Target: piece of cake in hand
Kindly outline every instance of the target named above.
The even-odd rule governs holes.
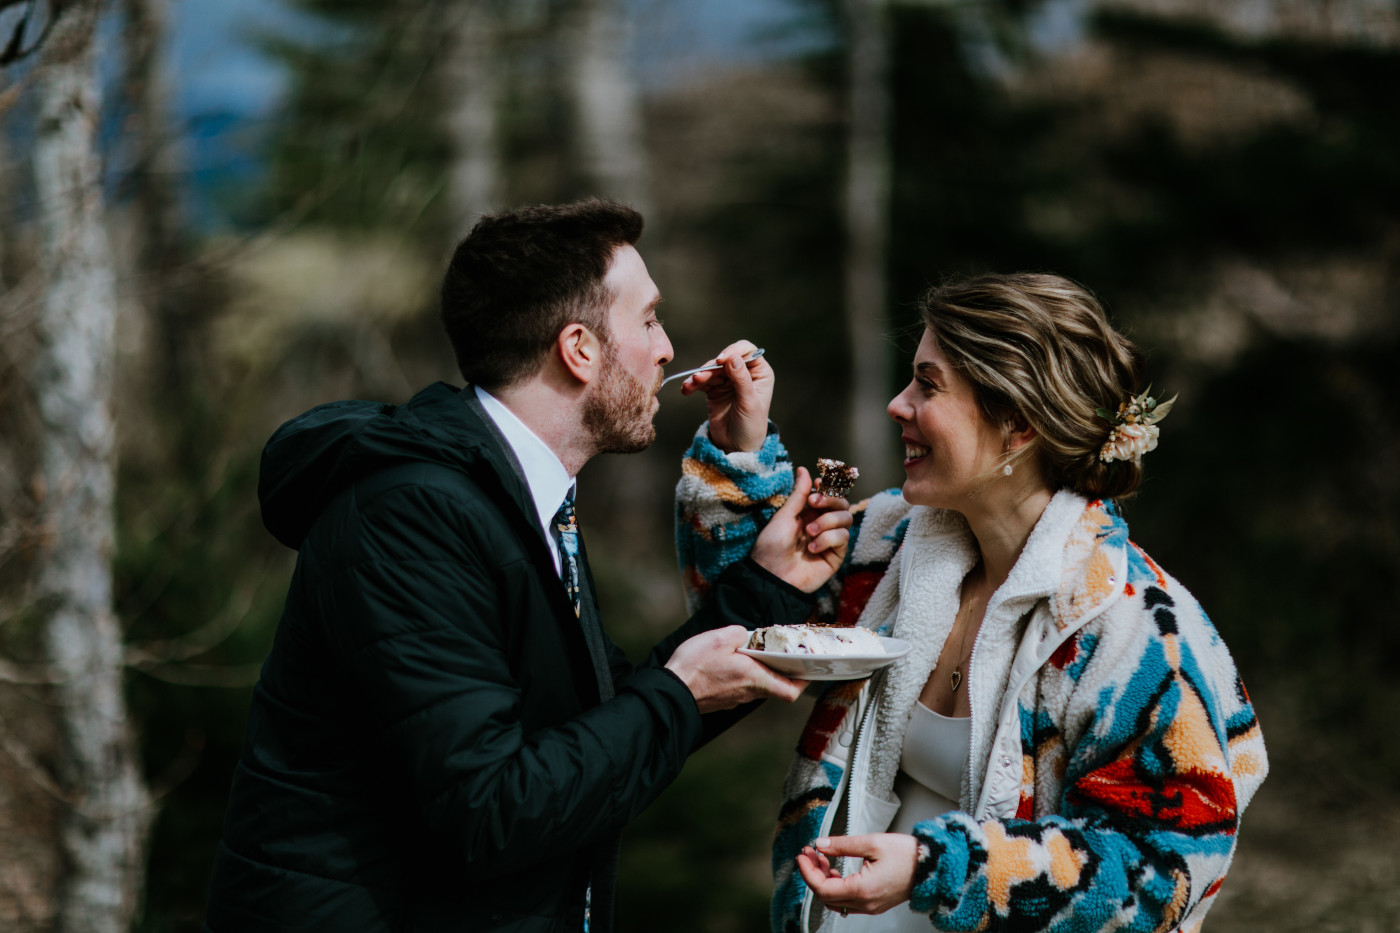
[[[852,626],[778,625],[755,630],[751,635],[748,647],[753,650],[789,654],[860,656],[880,655],[884,653],[884,647],[878,635],[867,629]]]
[[[817,461],[818,473],[814,486],[814,491],[826,496],[842,498],[848,494],[859,474],[858,469],[841,461],[820,457]]]

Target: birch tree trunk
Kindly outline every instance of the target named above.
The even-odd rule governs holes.
[[[41,417],[40,476],[44,492],[41,516],[45,537],[37,568],[38,592],[45,611],[45,647],[58,681],[56,691],[65,747],[59,777],[70,804],[61,838],[67,867],[56,927],[65,933],[122,933],[129,929],[139,901],[151,804],[141,775],[124,699],[121,633],[113,611],[111,567],[114,543],[114,424],[110,414],[116,301],[110,248],[105,231],[97,147],[99,104],[94,43],[97,0],[84,0],[67,7],[47,46],[38,90],[38,131],[33,150],[41,240],[41,264],[48,281],[38,320],[40,348],[30,377]]]
[[[443,118],[453,150],[448,174],[451,222],[457,237],[464,236],[482,213],[505,206],[499,122],[502,26],[494,0],[459,0],[451,10],[452,19],[442,46],[444,57],[440,74],[446,90],[445,98],[449,103]]]
[[[887,406],[890,379],[886,277],[888,232],[890,223],[890,179],[888,71],[889,50],[884,0],[847,0],[850,34],[848,69],[849,128],[844,212],[846,220],[845,303],[852,362],[852,387],[849,419],[851,458],[873,482],[868,488],[884,488],[890,481],[892,442],[887,420],[874,416]]]
[[[617,0],[570,0],[564,6],[564,22],[560,35],[566,93],[571,97],[576,145],[585,177],[595,193],[623,200],[650,218],[652,203],[649,164],[645,144],[639,95],[628,65],[628,25]]]

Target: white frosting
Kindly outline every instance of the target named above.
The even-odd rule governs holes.
[[[772,626],[754,631],[748,644],[751,649],[778,653],[814,655],[863,656],[884,654],[884,647],[878,635],[865,628],[798,625],[785,626]]]

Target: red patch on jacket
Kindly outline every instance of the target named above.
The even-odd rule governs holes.
[[[876,570],[863,570],[850,573],[843,581],[836,624],[854,626],[883,575],[884,568]]]
[[[1078,634],[1075,634],[1061,644],[1051,655],[1050,661],[1055,668],[1062,670],[1069,666],[1074,660],[1078,652]]]
[[[1160,787],[1149,786],[1139,778],[1133,761],[1121,759],[1091,773],[1075,785],[1074,794],[1084,802],[1096,803],[1115,811],[1160,821],[1180,831],[1189,832],[1199,828],[1228,826],[1227,832],[1233,834],[1237,811],[1233,781],[1224,775],[1196,770],[1185,771],[1168,776]]]
[[[1034,820],[1034,802],[1033,797],[1023,793],[1020,798],[1015,816],[1016,819],[1027,820]]]
[[[861,688],[861,681],[851,681],[834,686],[814,709],[799,739],[797,750],[798,754],[811,760],[818,760],[824,752],[843,719],[853,706]]]

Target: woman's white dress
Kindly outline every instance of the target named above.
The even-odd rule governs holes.
[[[911,712],[894,789],[900,803],[888,832],[910,834],[916,823],[959,808],[958,800],[970,752],[970,718],[945,717],[916,702]],[[912,912],[906,902],[878,915],[828,915],[835,929],[845,933],[926,933],[931,929],[928,917]]]

